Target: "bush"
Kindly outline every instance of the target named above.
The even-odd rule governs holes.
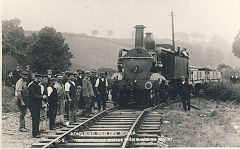
[[[16,59],[15,58],[8,55],[3,55],[2,58],[2,79],[5,80],[8,74],[6,73],[9,71],[13,71],[18,63]]]
[[[12,87],[8,87],[3,85],[2,88],[2,111],[3,113],[14,112],[18,112],[18,106],[17,108],[16,102],[14,98],[14,88]]]
[[[232,101],[237,99],[238,102],[240,102],[240,84],[233,84],[229,82],[221,82],[217,83],[208,83],[206,86],[205,91],[205,95],[211,98],[213,98],[217,100],[226,101]]]

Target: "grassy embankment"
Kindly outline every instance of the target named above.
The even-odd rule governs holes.
[[[205,94],[209,98],[221,101],[238,102],[240,102],[240,83],[232,84],[234,83],[226,82],[221,82],[217,83],[210,83],[206,85]]]
[[[18,108],[16,104],[14,93],[14,88],[12,87],[8,87],[4,85],[2,87],[2,111],[3,113],[16,112],[18,111]]]

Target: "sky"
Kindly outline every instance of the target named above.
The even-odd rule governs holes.
[[[114,38],[130,38],[135,25],[140,24],[146,26],[145,31],[153,32],[153,36],[160,38],[171,38],[171,17],[169,16],[172,10],[174,13],[175,31],[188,33],[197,32],[206,34],[208,36],[218,34],[232,43],[236,35],[240,29],[240,0],[2,0],[2,20],[8,20],[14,18],[20,18],[22,27],[27,30],[37,31],[46,26],[53,26],[58,32],[85,33],[91,36],[91,32],[94,28],[99,31],[99,36],[107,37],[107,30],[114,30]]]

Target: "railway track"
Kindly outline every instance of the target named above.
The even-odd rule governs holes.
[[[62,128],[56,132],[56,135],[52,135],[46,136],[46,139],[42,139],[39,143],[33,144],[32,145],[33,148],[93,148],[116,148],[139,147],[158,147],[158,137],[160,133],[161,115],[157,111],[158,108],[161,108],[161,105],[145,109],[140,109],[135,107],[131,107],[123,109],[121,109],[118,107],[114,107],[97,114],[90,118],[80,118],[78,122],[74,123],[66,128]]]

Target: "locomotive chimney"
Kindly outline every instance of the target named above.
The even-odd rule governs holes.
[[[144,30],[145,26],[141,25],[136,25],[135,28],[136,28],[135,39],[135,47],[142,47],[143,49],[144,45],[144,41],[143,43],[144,35]]]

